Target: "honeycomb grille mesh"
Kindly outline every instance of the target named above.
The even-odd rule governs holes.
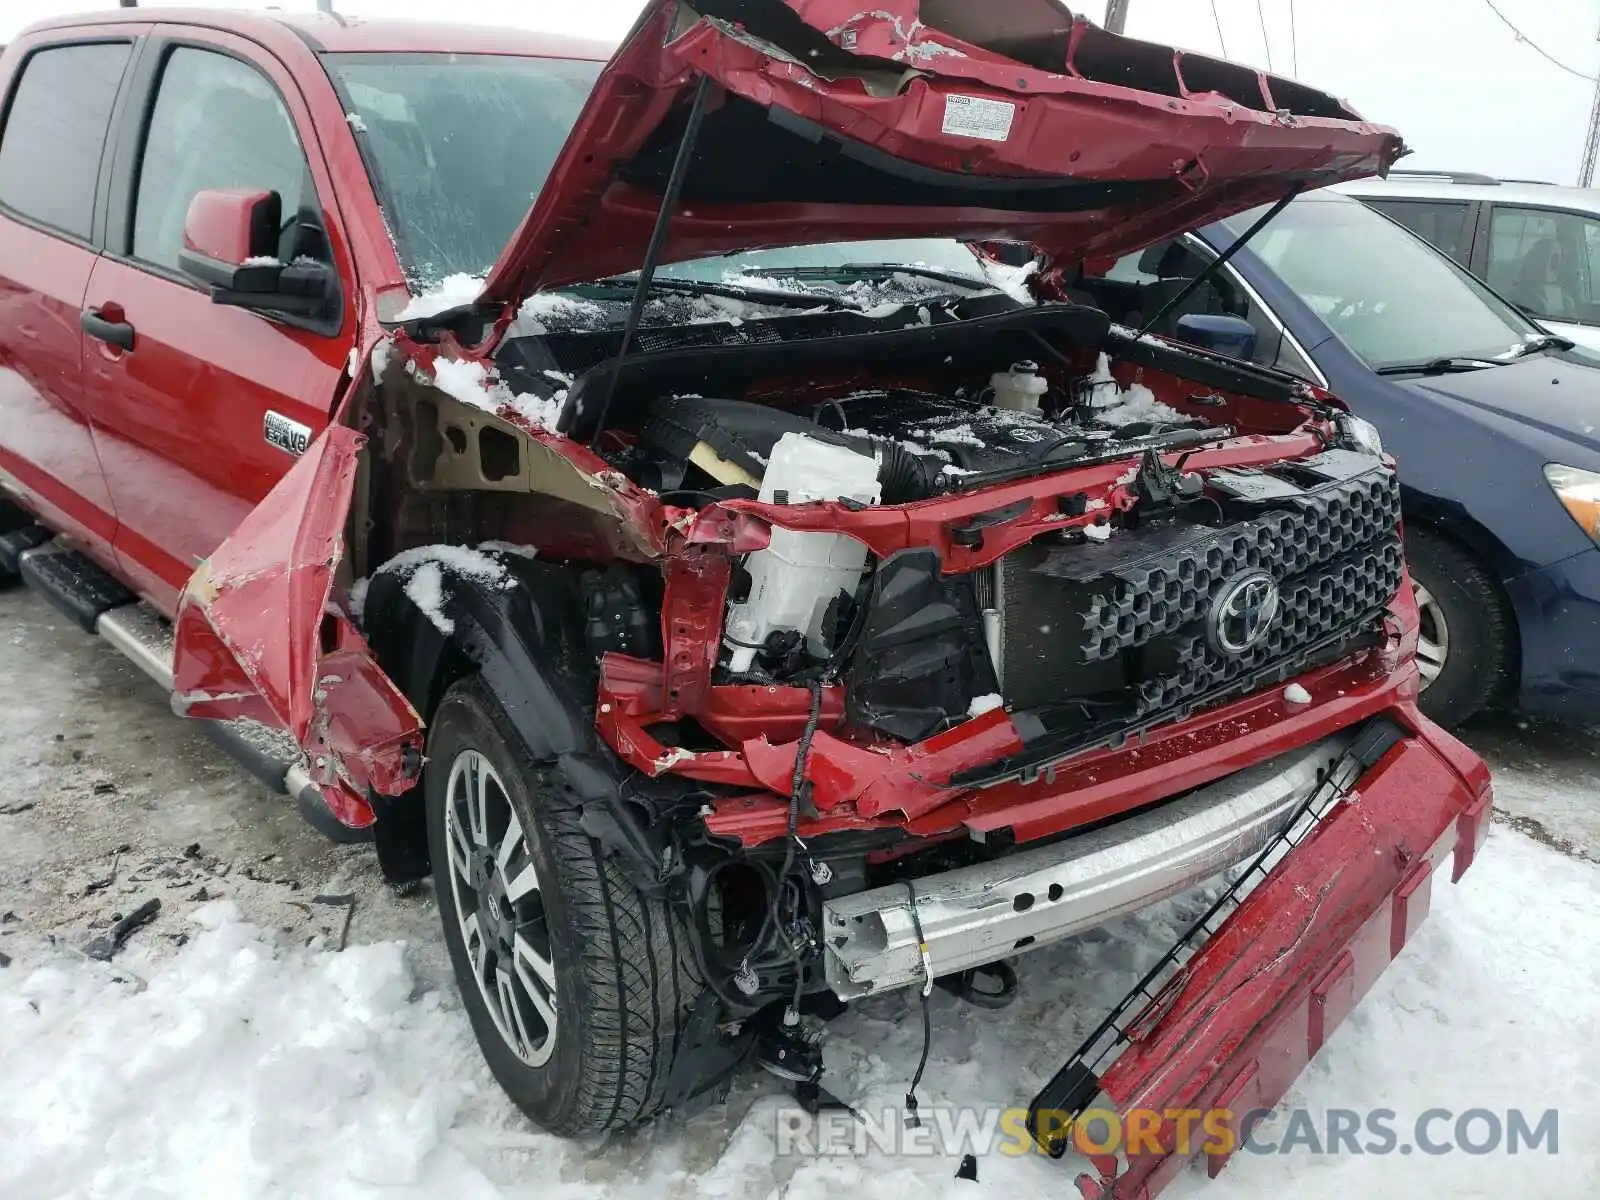
[[[1392,470],[1381,469],[1273,501],[1271,510],[1207,533],[1170,553],[1134,553],[1099,574],[1070,582],[1031,570],[1020,555],[1000,562],[1005,623],[1004,676],[1006,696],[1021,707],[1083,695],[1105,696],[1109,686],[1126,688],[1140,716],[1164,713],[1226,688],[1229,682],[1278,664],[1288,673],[1344,634],[1361,634],[1398,591],[1402,572],[1399,489]],[[1216,595],[1227,582],[1253,568],[1267,571],[1279,585],[1280,608],[1264,640],[1243,654],[1228,655],[1212,647],[1205,633],[1206,617]],[[1066,602],[1067,587],[1077,588],[1079,600]],[[1131,530],[1114,536],[1138,540],[1141,531]]]
[[[1203,632],[1184,634],[1177,649],[1179,670],[1146,678],[1137,684],[1140,713],[1161,712],[1224,686],[1231,680],[1277,661],[1292,662],[1296,653],[1325,643],[1327,639],[1384,607],[1399,588],[1403,561],[1398,542],[1348,555],[1321,572],[1289,581],[1281,587],[1279,613],[1266,639],[1243,655],[1229,656],[1213,651]]]
[[[1327,487],[1289,502],[1294,508],[1274,511],[1220,531],[1211,545],[1179,556],[1175,562],[1117,568],[1084,619],[1085,655],[1091,659],[1107,659],[1203,619],[1216,587],[1249,568],[1264,569],[1283,585],[1358,548],[1385,541],[1396,542],[1401,505],[1392,472],[1382,471]]]

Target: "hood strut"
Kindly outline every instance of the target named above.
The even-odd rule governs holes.
[[[1302,185],[1298,182],[1291,186],[1287,193],[1264,214],[1246,231],[1155,313],[1140,331],[1141,336],[1151,333],[1167,316],[1205,283],[1215,276],[1241,248],[1251,241],[1256,234],[1281,212],[1302,191]]]
[[[623,362],[628,355],[640,324],[647,297],[672,218],[677,209],[689,164],[702,123],[711,81],[709,76],[701,75],[697,82],[682,138],[663,192],[662,202],[643,257],[619,349],[609,371],[590,447],[596,450],[603,435]]]

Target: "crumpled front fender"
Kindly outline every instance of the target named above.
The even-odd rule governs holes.
[[[338,424],[329,427],[225,542],[194,572],[181,597],[175,621],[174,707],[186,716],[227,720],[245,717],[287,730],[306,753],[308,771],[339,821],[359,829],[373,823],[367,792],[398,794],[413,785],[421,768],[421,721],[411,705],[378,666],[361,634],[331,598],[336,571],[344,552],[344,534],[364,437]]]

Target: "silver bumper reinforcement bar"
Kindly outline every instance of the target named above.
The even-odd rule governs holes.
[[[1036,849],[915,881],[916,919],[912,914],[910,889],[902,882],[824,901],[825,968],[828,984],[841,998],[852,999],[923,983],[928,975],[916,931],[919,919],[933,975],[944,976],[1004,959],[1076,934],[1175,894],[1252,857],[1280,833],[1299,803],[1346,752],[1352,736],[1341,734],[1249,768],[1193,792],[1097,830]]]

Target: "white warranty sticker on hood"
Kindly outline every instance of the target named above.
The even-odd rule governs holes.
[[[1009,137],[1016,109],[1013,103],[981,97],[951,94],[946,96],[942,130],[946,134],[971,137],[994,141],[1005,141]]]

